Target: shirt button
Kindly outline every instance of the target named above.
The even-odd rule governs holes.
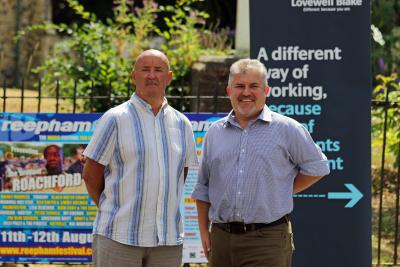
[[[244,153],[245,151],[245,149],[242,149],[241,152]]]
[[[240,193],[242,192],[238,192],[238,195],[242,194]]]
[[[237,213],[236,216],[239,217],[240,217],[240,213]]]
[[[242,171],[244,170],[239,170],[240,173],[244,172]]]

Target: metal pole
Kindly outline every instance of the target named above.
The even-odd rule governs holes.
[[[77,89],[77,82],[78,81],[74,80],[74,86],[73,101],[73,113],[77,112],[76,111],[76,105]]]
[[[218,107],[217,109],[218,101],[218,89],[217,82],[215,82],[214,85],[215,86],[214,89],[215,87],[214,94],[214,113],[217,113]]]
[[[382,212],[383,198],[384,176],[384,168],[385,160],[386,138],[387,122],[388,104],[388,99],[389,91],[387,87],[385,88],[386,92],[384,110],[384,114],[383,143],[382,148],[381,169],[380,185],[379,206],[379,210],[378,231],[378,247],[377,264],[380,265],[381,249],[381,244],[382,234],[381,236],[382,228]]]
[[[184,82],[182,77],[180,87],[180,111],[183,112],[184,110],[184,103],[185,105],[184,98]]]
[[[7,98],[6,94],[7,86],[6,79],[4,79],[3,84],[3,112],[6,112],[6,98]]]
[[[38,113],[40,112],[41,104],[41,89],[42,91],[41,84],[41,79],[39,79],[38,84]]]
[[[57,80],[56,83],[56,113],[58,113],[59,109],[59,88],[60,90],[59,86],[60,88],[59,84],[59,80]]]
[[[21,114],[24,110],[24,89],[25,91],[24,84],[24,79],[22,79],[21,84],[21,107],[20,105]]]
[[[398,155],[397,162],[398,169],[397,170],[397,174],[396,193],[396,203],[395,230],[394,250],[394,254],[393,259],[394,265],[397,265],[398,254],[397,252],[398,246],[398,242],[399,222],[399,209],[400,189],[400,155]],[[399,142],[399,150],[397,151],[400,151],[400,139]]]
[[[112,106],[112,98],[111,100],[112,94],[112,83],[113,82],[109,81],[108,94],[109,105],[108,105],[110,109]]]
[[[18,40],[15,45],[14,50],[15,67],[14,68],[14,84],[16,87],[19,79],[19,61],[20,45],[20,41]],[[20,28],[20,20],[21,4],[21,0],[17,0],[16,2],[15,17],[15,24],[16,22],[15,30],[15,34],[17,34],[19,32]]]
[[[197,113],[201,112],[200,111],[200,103],[201,105],[200,96],[200,91],[201,87],[199,86],[198,85],[197,92]]]
[[[94,86],[94,82],[95,81],[91,80],[91,84],[90,99],[90,113],[93,113],[93,100]]]

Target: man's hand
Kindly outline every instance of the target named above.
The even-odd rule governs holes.
[[[208,260],[210,252],[211,251],[211,247],[210,234],[208,230],[206,231],[201,231],[200,235],[201,237],[202,245],[204,252],[205,255]]]
[[[199,200],[196,199],[196,203],[198,215],[198,221],[199,225],[200,235],[205,256],[208,258],[211,250],[211,245],[209,229],[209,222],[208,213],[210,205],[210,203]]]
[[[298,193],[306,189],[316,182],[323,177],[321,176],[308,176],[303,174],[299,172],[295,178],[293,188],[293,193]]]

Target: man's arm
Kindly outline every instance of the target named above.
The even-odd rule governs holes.
[[[298,172],[297,176],[295,178],[293,186],[293,193],[298,193],[306,189],[316,182],[323,177],[321,176],[308,176]]]
[[[186,180],[189,169],[188,167],[184,167],[184,182],[186,182]]]
[[[211,246],[209,228],[209,220],[208,215],[210,204],[210,203],[199,200],[196,200],[196,203],[198,215],[198,221],[201,239],[204,252],[205,256],[208,258],[211,250]]]
[[[85,182],[87,190],[90,196],[97,206],[99,206],[99,200],[100,196],[104,189],[105,182],[104,181],[104,170],[105,166],[89,158],[87,158],[83,171],[83,178]]]

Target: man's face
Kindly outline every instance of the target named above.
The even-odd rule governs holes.
[[[259,114],[264,107],[265,101],[267,94],[265,83],[262,78],[262,74],[255,70],[248,70],[247,72],[235,75],[231,84],[227,89],[227,92],[230,97],[231,103],[236,116],[242,120],[249,121],[255,119]]]
[[[57,148],[52,146],[47,149],[46,158],[48,169],[52,171],[57,171],[60,165],[61,161],[61,159],[60,154]]]
[[[168,66],[165,60],[161,55],[153,53],[149,53],[141,57],[136,63],[134,71],[132,73],[132,79],[134,80],[137,94],[141,97],[145,99],[154,98],[163,98],[165,94],[165,89],[169,84],[172,78],[172,72],[168,70]]]
[[[78,148],[77,151],[77,159],[82,162],[84,163],[85,162],[85,158],[84,153],[83,155],[84,149],[82,148]]]

